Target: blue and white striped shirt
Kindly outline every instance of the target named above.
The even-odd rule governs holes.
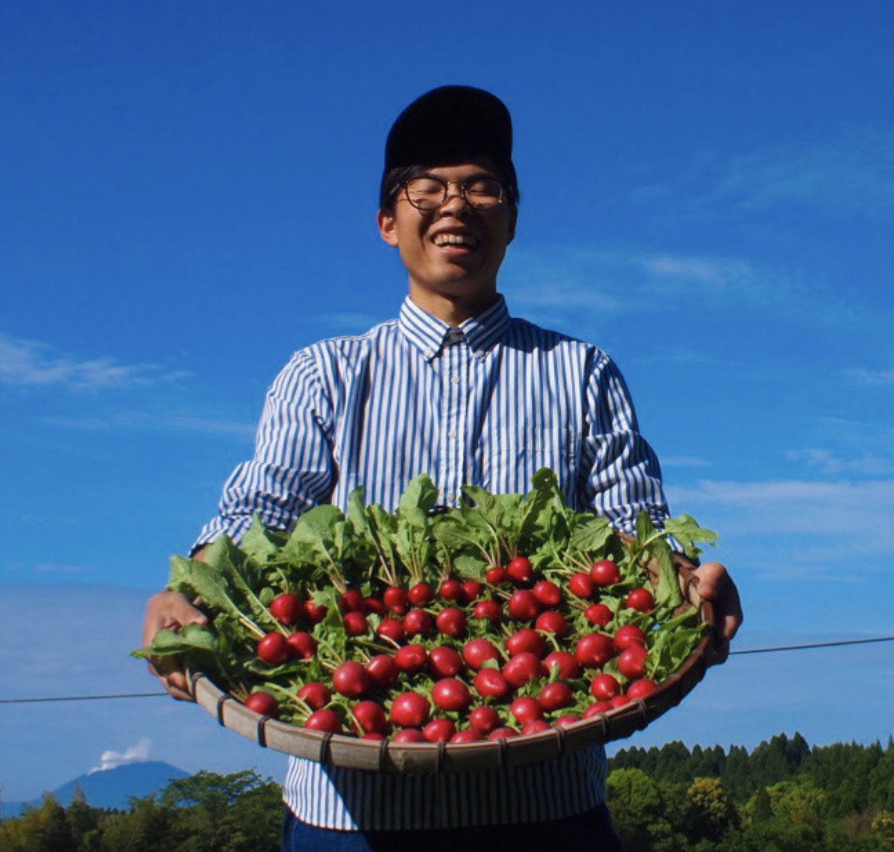
[[[627,388],[614,363],[597,347],[510,317],[502,297],[485,312],[454,329],[420,309],[408,297],[397,319],[378,325],[364,335],[325,340],[297,352],[269,388],[252,460],[239,465],[225,485],[219,515],[202,529],[197,546],[225,533],[239,539],[256,513],[267,526],[288,529],[305,509],[327,501],[346,509],[349,494],[361,485],[366,499],[393,511],[410,479],[427,472],[439,488],[443,503],[456,504],[464,484],[476,484],[499,494],[530,491],[532,475],[543,466],[555,470],[570,506],[607,516],[617,528],[632,529],[636,515],[645,508],[659,525],[667,515],[657,458],[641,436]],[[292,758],[285,785],[285,800],[298,818],[315,825],[339,829],[440,828],[558,819],[588,810],[603,802],[606,762],[603,749],[593,749],[551,762],[507,771],[429,776],[402,776],[344,770]]]

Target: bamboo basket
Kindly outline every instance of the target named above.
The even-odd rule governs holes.
[[[263,716],[247,708],[230,694],[222,692],[209,678],[200,673],[190,673],[192,692],[196,702],[223,726],[265,747],[297,757],[348,769],[405,774],[426,774],[488,770],[519,766],[551,760],[573,752],[628,737],[677,705],[703,678],[707,668],[714,617],[712,605],[698,596],[696,579],[685,566],[677,566],[684,602],[678,611],[694,610],[700,622],[708,627],[698,646],[681,667],[648,696],[594,717],[538,733],[497,740],[468,743],[407,743],[365,740],[355,737],[310,730]],[[649,565],[654,580],[656,569]]]

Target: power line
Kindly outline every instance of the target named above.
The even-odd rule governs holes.
[[[731,650],[730,655],[739,655],[781,652],[859,645],[894,641],[894,636],[846,640],[751,649]],[[141,698],[168,697],[168,692],[143,692],[141,693],[125,693],[119,694],[21,698],[5,699],[0,699],[0,705],[7,704],[42,703]]]
[[[828,642],[794,645],[753,649],[731,650],[730,655],[738,655],[764,653],[834,647],[853,645],[894,641],[894,636],[886,637],[852,640],[847,640]]]

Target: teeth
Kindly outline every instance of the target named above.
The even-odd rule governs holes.
[[[477,245],[477,240],[472,234],[440,233],[435,236],[433,240],[436,246],[451,245],[463,245],[473,247]]]

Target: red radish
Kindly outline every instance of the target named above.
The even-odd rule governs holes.
[[[520,653],[527,651],[533,653],[539,658],[545,657],[547,650],[547,643],[543,635],[536,630],[531,628],[521,628],[511,635],[505,642],[506,649],[512,657]]]
[[[510,598],[507,609],[510,617],[518,621],[534,621],[540,610],[540,603],[530,590],[519,589],[515,591]]]
[[[378,702],[370,700],[366,700],[356,704],[352,710],[352,714],[362,732],[371,733],[384,733],[387,726],[387,717],[384,709]]]
[[[500,654],[495,645],[485,638],[478,638],[470,641],[463,647],[462,654],[463,659],[469,667],[475,670],[479,669],[489,660],[500,660]]]
[[[457,678],[442,678],[435,683],[431,691],[432,700],[439,709],[446,711],[455,711],[464,712],[471,704],[472,696],[468,686]]]
[[[612,704],[608,701],[598,701],[586,709],[583,715],[583,719],[588,719],[594,716],[603,714],[609,712],[614,709]]]
[[[484,739],[484,734],[472,728],[468,728],[456,732],[449,742],[454,743],[467,743],[481,741]]]
[[[406,634],[403,621],[395,618],[387,618],[382,620],[376,630],[376,635],[386,638],[399,645],[404,642]]]
[[[529,559],[523,556],[516,556],[507,564],[506,570],[509,577],[515,584],[530,583],[533,579],[533,567]]]
[[[476,603],[474,609],[474,617],[480,620],[487,620],[494,624],[499,624],[502,619],[502,607],[499,602],[492,600],[483,600]]]
[[[629,698],[634,699],[638,699],[643,698],[655,691],[658,687],[655,682],[647,678],[642,678],[632,682],[628,687],[626,693]]]
[[[618,680],[611,674],[605,673],[594,677],[591,686],[591,693],[596,700],[605,701],[609,701],[616,696],[621,693],[621,686]]]
[[[268,633],[257,643],[257,656],[263,661],[274,666],[283,664],[291,656],[291,647],[283,634],[279,633]]]
[[[400,647],[394,656],[394,660],[399,670],[408,674],[415,674],[420,672],[426,667],[428,660],[428,655],[426,650],[421,644],[411,644]]]
[[[356,610],[350,610],[343,615],[343,624],[345,631],[348,636],[361,636],[369,633],[369,624],[366,616],[363,612]]]
[[[505,568],[501,566],[496,565],[490,567],[485,574],[485,578],[487,582],[493,585],[500,585],[506,582],[509,578],[508,574]]]
[[[558,585],[551,581],[543,580],[536,583],[532,589],[533,593],[540,603],[545,607],[556,607],[561,601],[561,591]]]
[[[565,714],[556,719],[555,723],[556,727],[566,727],[575,723],[581,720],[580,717],[574,714]]]
[[[371,679],[373,686],[379,689],[386,689],[392,685],[396,680],[400,670],[395,660],[395,658],[386,654],[373,656],[366,664],[365,668]]]
[[[487,736],[488,740],[494,740],[510,738],[518,736],[519,732],[513,728],[504,726],[496,729]]]
[[[362,612],[364,608],[364,599],[362,593],[356,589],[351,589],[342,594],[339,600],[339,608],[343,613],[352,612]]]
[[[575,654],[577,660],[583,667],[600,668],[615,655],[615,649],[612,639],[606,635],[601,633],[586,634],[579,639],[576,645]]]
[[[619,628],[615,633],[613,639],[615,646],[618,650],[624,650],[633,646],[646,647],[646,636],[642,629],[635,625],[626,625]]]
[[[560,681],[556,681],[547,684],[543,687],[537,699],[544,711],[551,712],[574,704],[574,694],[572,689],[567,683]]]
[[[313,599],[309,599],[304,602],[303,609],[304,618],[311,626],[319,623],[325,618],[328,611],[328,607],[324,605],[315,603]]]
[[[385,734],[377,732],[366,732],[361,735],[361,739],[379,741],[385,740],[386,738]]]
[[[415,608],[406,613],[403,619],[404,628],[407,636],[426,636],[431,633],[434,623],[432,617],[426,610]]]
[[[485,589],[484,584],[477,580],[472,579],[464,581],[463,585],[463,589],[465,596],[467,602],[472,601],[479,597]]]
[[[408,594],[406,590],[400,587],[394,586],[389,586],[383,594],[383,601],[387,609],[394,614],[398,615],[402,615],[408,610]]]
[[[632,702],[633,700],[630,696],[622,694],[612,699],[609,703],[613,710],[624,706]]]
[[[589,599],[592,595],[594,591],[594,584],[592,579],[589,574],[580,572],[574,574],[570,579],[568,583],[569,590],[576,596],[585,599]]]
[[[363,601],[363,606],[362,611],[367,614],[385,615],[386,608],[382,600],[374,597],[366,597]]]
[[[409,728],[418,728],[426,723],[430,710],[429,700],[417,692],[410,691],[401,694],[394,699],[391,709],[391,721],[400,727]]]
[[[546,633],[554,634],[557,639],[564,639],[568,634],[570,629],[567,620],[560,612],[553,610],[540,613],[535,622],[535,626],[536,630]]]
[[[535,719],[526,723],[522,729],[521,734],[526,736],[542,732],[551,729],[549,723],[542,719]]]
[[[456,726],[452,720],[445,718],[439,718],[427,723],[423,729],[424,738],[429,742],[450,742],[456,733]]]
[[[602,587],[612,585],[619,582],[621,578],[620,572],[618,566],[613,560],[605,559],[592,563],[590,571],[590,575],[594,583],[598,586]]]
[[[614,615],[609,607],[604,604],[596,603],[588,607],[585,612],[585,616],[588,621],[595,626],[604,627],[608,625],[613,619]]]
[[[298,697],[314,710],[320,710],[331,701],[331,693],[329,689],[325,684],[318,682],[311,682],[303,686],[298,693]]]
[[[475,676],[473,682],[474,687],[481,697],[491,697],[499,700],[504,698],[510,693],[511,689],[510,684],[501,672],[493,668],[482,668]]]
[[[472,729],[484,735],[488,734],[500,726],[501,720],[499,713],[492,707],[488,705],[479,705],[472,710],[469,715],[469,724]]]
[[[287,637],[287,642],[292,650],[292,654],[302,659],[309,660],[314,658],[316,647],[316,641],[312,635],[306,632],[299,631],[293,633]]]
[[[267,716],[273,718],[277,718],[279,714],[278,702],[270,693],[263,691],[257,691],[249,695],[244,703],[244,706],[263,716]]]
[[[648,589],[642,588],[638,588],[630,591],[625,600],[626,606],[644,613],[649,613],[654,609],[655,603],[654,596]]]
[[[428,743],[422,731],[417,728],[406,728],[397,732],[392,739],[393,742],[400,743]]]
[[[465,603],[465,592],[461,581],[454,578],[450,578],[443,581],[438,589],[438,593],[441,598],[445,600],[458,602],[459,604]]]
[[[436,646],[428,653],[428,668],[433,677],[437,678],[454,677],[463,670],[463,660],[459,652],[448,646]]]
[[[503,675],[508,683],[515,688],[520,687],[544,673],[544,667],[540,659],[534,654],[530,652],[521,652],[508,661],[503,668]]]
[[[371,682],[370,676],[362,664],[356,661],[347,661],[340,664],[334,671],[332,675],[333,686],[338,693],[347,697],[354,698],[360,697],[370,688]]]
[[[269,607],[272,615],[283,624],[290,625],[298,621],[302,613],[302,601],[296,594],[285,593],[274,598]]]
[[[420,582],[411,587],[408,593],[408,597],[410,604],[416,607],[423,607],[431,603],[434,598],[434,591],[428,583]]]
[[[453,638],[458,638],[465,633],[467,625],[467,620],[464,612],[460,609],[456,607],[448,607],[441,611],[437,616],[435,622],[437,629],[442,633]]]
[[[338,715],[331,709],[325,708],[314,711],[306,720],[304,727],[312,730],[316,730],[338,734],[344,733],[341,721]]]
[[[648,654],[647,650],[639,646],[633,646],[622,651],[618,658],[617,666],[620,673],[625,677],[629,679],[635,679],[643,677],[646,672]]]
[[[554,668],[558,668],[558,676],[564,679],[571,679],[579,677],[581,672],[581,667],[576,658],[570,651],[552,651],[544,660],[544,664],[549,672]]]

